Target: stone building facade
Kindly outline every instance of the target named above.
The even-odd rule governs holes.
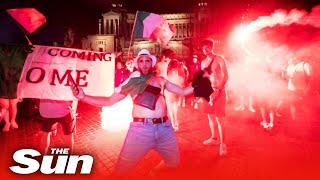
[[[102,14],[102,19],[99,20],[98,30],[98,34],[88,36],[82,40],[82,48],[87,50],[100,51],[107,51],[111,52],[118,51],[122,51],[124,60],[128,56],[136,56],[141,48],[145,48],[155,55],[160,55],[160,53],[165,47],[157,42],[142,38],[131,39],[131,36],[134,25],[135,13],[130,13],[125,10],[127,9],[122,8],[122,4],[112,4],[112,8],[107,12]],[[211,37],[210,27],[212,27],[211,15],[208,9],[208,3],[202,0],[197,3],[193,9],[193,12],[168,14],[159,14],[162,16],[171,24],[176,27],[176,32],[169,42],[167,46],[175,51],[176,56],[179,58],[186,58],[190,57],[197,47],[197,43],[202,39],[207,37]],[[219,37],[215,36],[214,39],[218,44],[220,41]]]

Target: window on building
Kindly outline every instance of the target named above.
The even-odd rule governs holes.
[[[111,20],[110,27],[110,34],[114,34],[114,20]]]
[[[108,20],[106,20],[106,27],[105,31],[108,35],[110,32],[109,31],[110,25],[110,21]]]
[[[191,37],[194,37],[194,25],[195,24],[191,23],[190,26],[191,31],[190,32]]]
[[[119,22],[117,18],[115,21],[115,34],[118,35],[119,33],[119,28],[118,30],[119,24]]]

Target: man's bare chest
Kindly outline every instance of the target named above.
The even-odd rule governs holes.
[[[202,69],[204,69],[208,67],[209,68],[212,70],[212,73],[216,72],[219,68],[220,70],[219,62],[218,64],[217,60],[213,60],[212,64],[211,61],[207,61],[207,60],[203,62],[202,61],[201,68]],[[211,66],[210,64],[211,62]]]

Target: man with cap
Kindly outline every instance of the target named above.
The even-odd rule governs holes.
[[[179,165],[179,154],[177,141],[174,130],[167,116],[167,109],[165,99],[163,95],[164,89],[176,94],[185,95],[193,94],[194,88],[190,86],[182,88],[166,80],[164,77],[158,76],[153,72],[153,68],[156,64],[156,57],[150,54],[149,50],[142,49],[134,60],[134,66],[139,70],[132,73],[129,78],[116,89],[115,93],[108,97],[97,97],[86,95],[81,88],[73,86],[71,87],[74,95],[81,101],[97,106],[110,106],[123,99],[129,94],[133,100],[133,108],[132,112],[133,120],[130,125],[128,132],[120,153],[115,169],[115,175],[126,175],[130,173],[138,162],[152,149],[156,150],[160,154],[164,161],[165,167],[170,169],[175,168]]]

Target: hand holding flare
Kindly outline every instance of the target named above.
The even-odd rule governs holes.
[[[85,95],[85,94],[82,88],[78,87],[73,79],[74,78],[70,78],[72,83],[71,84],[70,86],[73,94],[76,98],[81,100],[84,99]]]

